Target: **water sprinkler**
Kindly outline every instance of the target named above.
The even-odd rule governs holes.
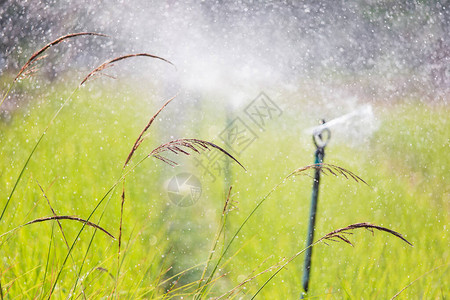
[[[351,120],[354,122],[356,121],[351,119],[354,119],[360,120],[367,119],[373,117],[372,105],[366,104],[348,113],[331,120],[325,123],[324,122],[318,126],[306,129],[304,132],[310,134],[308,133],[312,133],[313,137],[321,133],[326,129],[328,129],[337,125],[342,125],[347,123]]]
[[[318,201],[318,196],[321,170],[320,167],[315,169],[311,199],[311,206],[307,239],[304,269],[303,278],[303,289],[304,291],[301,296],[302,300],[306,295],[308,291],[310,277],[311,263],[312,251],[313,247],[311,246],[313,242],[317,207]],[[325,153],[324,150],[328,143],[331,137],[331,132],[327,126],[325,120],[321,120],[321,125],[315,128],[312,135],[313,141],[316,147],[314,163],[315,165],[319,165],[323,162]]]

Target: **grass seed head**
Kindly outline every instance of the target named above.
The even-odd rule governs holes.
[[[318,240],[318,242],[327,240],[332,241],[343,241],[348,244],[353,246],[353,245],[346,235],[351,235],[353,230],[361,228],[365,228],[373,233],[373,229],[386,232],[399,238],[411,246],[414,246],[410,242],[403,237],[403,235],[395,231],[382,226],[375,225],[368,223],[355,223],[339,229],[333,231],[325,235]]]
[[[26,72],[32,64],[36,63],[37,61],[46,57],[47,56],[42,56],[43,53],[53,46],[54,46],[66,40],[74,37],[91,35],[96,36],[107,37],[107,35],[91,32],[82,32],[78,33],[74,33],[65,35],[58,38],[52,41],[31,55],[31,56],[28,60],[23,66],[15,78],[14,81],[18,80],[22,75],[26,76],[30,74]],[[31,73],[33,72],[32,70]]]

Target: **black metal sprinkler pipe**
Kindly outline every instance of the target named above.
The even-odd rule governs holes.
[[[315,170],[312,193],[311,200],[311,206],[307,239],[305,259],[304,267],[303,280],[303,288],[304,292],[302,293],[301,298],[302,300],[307,294],[309,285],[311,265],[312,249],[311,245],[312,245],[314,237],[314,232],[318,199],[319,188],[320,180],[320,172],[321,174],[320,164],[323,163],[325,153],[324,150],[329,141],[331,134],[329,129],[326,128],[314,133],[313,134],[313,140],[316,147],[314,164],[319,165]],[[326,123],[322,119],[322,124]]]

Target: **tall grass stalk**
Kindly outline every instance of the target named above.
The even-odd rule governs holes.
[[[81,277],[81,275],[83,268],[88,256],[89,250],[90,250],[94,240],[97,230],[97,228],[95,228],[90,240],[84,256],[82,261],[74,284],[72,290],[72,297],[70,298],[73,298],[76,292],[77,285]],[[102,213],[97,222],[99,225],[103,217],[109,202],[111,200],[113,193],[111,193],[109,197],[106,205],[102,212]],[[71,252],[70,249],[69,252]]]
[[[48,271],[50,260],[50,256],[52,247],[54,231],[54,222],[52,225],[52,229],[51,233],[49,246],[48,250],[46,263],[43,280],[42,283],[42,295],[44,298],[45,294],[45,287],[46,279]]]
[[[421,275],[412,281],[398,292],[390,299],[392,300],[396,298],[404,291],[411,286],[416,282],[422,278],[439,269],[442,267],[448,267],[450,264],[450,263],[445,263],[447,264],[443,264],[436,267]]]
[[[200,288],[205,276],[210,263],[211,262],[215,252],[216,252],[217,246],[221,237],[224,232],[225,227],[227,220],[229,209],[231,205],[231,196],[232,186],[230,186],[228,192],[226,200],[222,212],[217,231],[214,238],[212,247],[210,251],[209,252],[209,256],[207,260],[200,279],[198,288]]]
[[[125,169],[132,158],[135,152],[139,147],[145,138],[144,134],[148,131],[150,127],[153,123],[156,118],[167,105],[171,102],[177,97],[178,93],[177,94],[165,102],[159,110],[152,116],[147,124],[141,132],[135,142],[129,154],[128,155],[122,168],[122,174]],[[120,254],[122,238],[122,232],[123,212],[125,200],[125,181],[123,181],[122,191],[121,198],[120,221],[119,226],[118,249],[118,262],[120,259]],[[168,60],[162,59],[166,62]],[[119,267],[118,270],[119,272]]]

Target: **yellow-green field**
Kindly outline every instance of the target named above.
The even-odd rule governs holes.
[[[28,164],[0,223],[0,280],[4,299],[48,298],[52,289],[54,299],[104,299],[111,297],[120,299],[193,297],[220,224],[226,189],[220,176],[214,181],[197,167],[190,156],[168,156],[181,164],[175,169],[154,158],[147,159],[126,176],[122,250],[118,264],[118,244],[122,182],[108,195],[108,191],[120,179],[124,162],[141,130],[163,103],[164,99],[148,99],[136,94],[125,94],[117,90],[96,92],[94,82],[90,88],[77,92],[50,127]],[[314,246],[309,297],[313,299],[388,299],[407,286],[398,299],[445,299],[449,297],[449,219],[450,205],[449,106],[405,99],[405,103],[376,104],[374,109],[381,126],[368,142],[359,148],[332,141],[326,149],[326,162],[346,168],[364,179],[370,186],[332,175],[324,176],[320,188],[316,238],[353,223],[366,222],[384,226],[401,233],[412,243],[413,247],[386,233],[361,229],[349,237],[355,246],[331,242]],[[288,180],[269,196],[242,229],[221,262],[203,297],[219,297],[241,283],[305,248],[312,180],[309,176],[298,176]],[[230,159],[232,179],[232,200],[236,208],[228,213],[223,234],[220,238],[207,274],[211,271],[222,250],[257,203],[293,170],[312,163],[314,148],[309,137],[298,133],[312,124],[299,124],[295,115],[289,113],[289,105],[302,106],[301,98],[295,103],[283,102],[284,116],[276,120],[237,158],[247,169],[247,173]],[[14,112],[9,122],[0,121],[0,204],[3,209],[26,160],[44,129],[63,101],[56,90],[45,97],[35,96],[32,101]],[[136,163],[157,146],[178,137],[190,137],[213,141],[223,147],[217,135],[224,127],[213,124],[225,124],[224,109],[212,99],[202,99],[203,106],[185,105],[175,99],[161,114],[149,130],[150,134],[137,151],[130,165]],[[304,256],[300,255],[266,285],[257,297],[263,299],[297,299],[302,291],[301,284]],[[191,172],[200,179],[203,191],[199,200],[190,207],[178,207],[167,198],[166,181],[179,172]],[[53,215],[46,197],[57,214],[87,219],[98,203],[102,201],[90,220],[116,236],[115,240],[89,226],[85,227],[69,255],[68,250],[84,224],[73,220],[60,220],[64,235],[55,221],[47,221],[12,230],[32,220]],[[251,297],[277,269],[273,268],[263,273],[237,289],[233,297],[246,299]],[[184,128],[173,135],[168,128]]]

